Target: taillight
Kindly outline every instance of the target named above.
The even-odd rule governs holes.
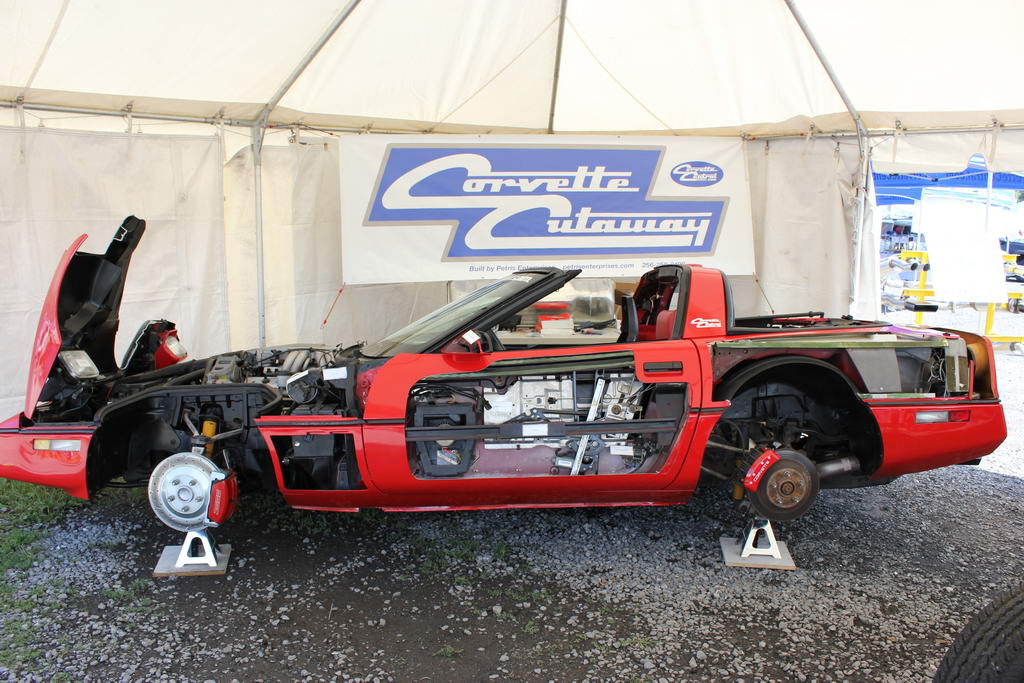
[[[970,410],[966,409],[960,409],[956,410],[936,410],[918,411],[915,415],[915,422],[918,424],[929,424],[957,422],[968,422],[970,419]]]

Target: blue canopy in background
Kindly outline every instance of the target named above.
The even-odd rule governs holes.
[[[897,204],[909,204],[920,200],[922,189],[929,188],[964,189],[987,189],[988,174],[983,165],[980,170],[973,162],[966,170],[955,173],[873,174],[878,205]],[[998,190],[1024,190],[1024,174],[998,172],[993,174],[992,188]]]

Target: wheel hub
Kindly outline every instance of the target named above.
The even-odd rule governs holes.
[[[769,499],[778,506],[787,509],[799,505],[806,493],[810,483],[808,477],[802,472],[793,468],[783,466],[770,473],[766,483],[766,491]]]

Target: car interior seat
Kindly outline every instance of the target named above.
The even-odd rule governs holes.
[[[675,325],[677,310],[664,310],[657,314],[655,339],[660,340],[666,340],[672,338]]]

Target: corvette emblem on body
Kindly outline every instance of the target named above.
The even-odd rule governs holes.
[[[726,198],[654,197],[652,189],[664,150],[655,148],[518,147],[472,148],[392,145],[386,154],[367,218],[367,225],[398,223],[455,224],[453,235],[445,254],[446,258],[474,258],[497,256],[670,254],[711,255],[726,209]]]

